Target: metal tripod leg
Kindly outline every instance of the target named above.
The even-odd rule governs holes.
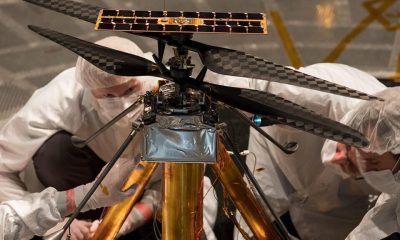
[[[149,181],[151,177],[158,165],[158,163],[140,161],[132,172],[130,176],[124,184],[121,189],[121,191],[125,191],[132,187],[136,188],[135,194],[120,203],[113,206],[108,210],[99,227],[92,238],[92,240],[110,240],[115,239],[121,227],[131,210],[141,197],[145,187]]]
[[[258,239],[281,239],[279,235],[274,228],[265,211],[258,203],[254,196],[248,188],[239,170],[227,152],[225,147],[220,140],[218,146],[218,163],[212,165],[212,168],[235,204],[235,205],[250,228],[257,240]]]
[[[203,224],[203,210],[202,212],[203,188],[202,184],[204,173],[204,164],[192,163],[164,163],[163,189],[162,232],[162,240],[194,240],[201,239]]]

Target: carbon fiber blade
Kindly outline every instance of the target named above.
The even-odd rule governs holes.
[[[204,91],[218,100],[243,110],[256,114],[265,115],[272,120],[285,125],[325,138],[340,142],[357,147],[366,147],[369,143],[365,136],[351,128],[345,125],[327,118],[313,111],[296,104],[290,101],[270,93],[247,89],[228,87],[212,84],[206,84]]]
[[[39,6],[61,13],[95,24],[99,13],[102,7],[90,5],[75,1],[69,0],[22,0],[31,3],[35,5]],[[126,32],[135,35],[147,37],[155,39],[165,38],[162,33],[156,33],[146,32],[142,33],[134,32]]]
[[[103,8],[95,6],[74,1],[66,0],[23,0],[25,1],[42,7],[62,13],[91,23],[96,23],[99,12]]]
[[[302,73],[298,71],[288,68],[260,58],[252,56],[240,51],[216,47],[200,53],[204,63],[207,68],[215,72],[226,75],[238,76],[271,81],[288,84],[344,96],[349,97],[367,100],[376,99],[380,99],[378,98],[334,83]]]
[[[157,66],[152,62],[144,58],[123,52],[108,48],[89,42],[64,34],[51,30],[30,25],[29,28],[33,31],[57,43],[74,52],[102,70],[111,74],[123,76],[141,76],[145,75],[160,76]]]

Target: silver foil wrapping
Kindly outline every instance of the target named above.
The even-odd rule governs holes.
[[[217,139],[217,133],[215,129],[207,125],[201,123],[201,116],[157,116],[157,122],[153,124],[144,127],[144,132],[143,157],[145,161],[168,162],[191,163],[215,163],[217,155],[217,147],[216,143]]]

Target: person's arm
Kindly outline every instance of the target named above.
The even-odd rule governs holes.
[[[69,191],[58,191],[51,187],[46,189],[39,193],[31,193],[18,200],[14,200],[6,201],[0,204],[0,239],[29,239],[35,235],[41,236],[58,223],[62,221],[64,217],[72,213],[83,198],[86,193],[86,188],[92,186],[89,184],[81,186]],[[131,195],[134,190],[132,189],[125,193],[120,193],[118,189],[113,185],[108,195],[89,200],[88,204],[84,206],[84,211],[114,204],[118,202],[122,199]],[[119,180],[118,185],[121,185]],[[126,168],[125,164],[123,167]]]
[[[393,233],[399,232],[399,226],[400,222],[399,218],[400,212],[400,206],[397,195],[394,195],[382,193],[379,197],[374,207],[373,207],[366,213],[361,221],[356,228],[353,229],[346,238],[346,240],[373,239],[384,239]]]
[[[159,181],[152,184],[149,189],[146,189],[142,197],[138,203],[134,206],[121,228],[117,236],[122,236],[127,234],[135,230],[143,225],[148,221],[154,218],[156,212],[160,205],[161,197],[161,182]]]
[[[0,204],[0,239],[29,239],[35,235],[42,235],[49,229],[54,226],[59,222],[62,221],[62,218],[56,204],[57,192],[55,188],[48,188],[41,192],[30,194],[19,200],[13,200],[4,202]]]
[[[82,121],[80,102],[81,86],[75,83],[75,73],[74,69],[69,69],[60,74],[48,84],[35,92],[23,108],[11,118],[0,130],[0,179],[2,186],[0,189],[0,201],[22,198],[21,197],[28,193],[19,177],[19,173],[24,170],[29,161],[32,161],[32,157],[42,144],[52,135],[60,130],[73,131],[79,127]]]
[[[69,215],[73,212],[83,199],[93,184],[93,182],[65,191],[58,191],[53,188],[48,188],[41,192],[25,195],[22,199],[7,201],[0,204],[0,239],[28,239],[34,235],[43,235],[46,231],[55,226],[58,222],[62,221],[62,217]],[[115,204],[130,196],[134,193],[135,189],[130,189],[125,192],[120,192],[119,188],[136,165],[132,159],[120,158],[102,182],[103,187],[98,188],[81,211],[85,211]],[[153,204],[159,201],[157,191],[151,190],[147,190],[140,202],[153,209]]]

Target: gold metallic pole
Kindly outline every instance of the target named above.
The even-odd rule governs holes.
[[[107,212],[100,225],[91,240],[111,240],[115,239],[122,225],[130,212],[134,206],[141,197],[145,187],[158,165],[158,163],[148,162],[141,161],[135,168],[127,180],[121,188],[121,191],[125,191],[132,187],[136,187],[136,191],[133,195],[122,202],[111,207]]]
[[[254,196],[250,191],[239,170],[227,152],[225,147],[220,140],[218,146],[218,163],[210,166],[217,175],[222,184],[232,200],[256,238],[256,239],[269,240],[281,239],[279,234],[276,231],[268,217],[265,210],[256,200]]]
[[[194,240],[201,239],[203,224],[202,220],[203,218],[202,204],[203,196],[203,188],[202,184],[204,173],[204,164],[192,163],[164,163],[163,189],[162,232],[162,240]]]

